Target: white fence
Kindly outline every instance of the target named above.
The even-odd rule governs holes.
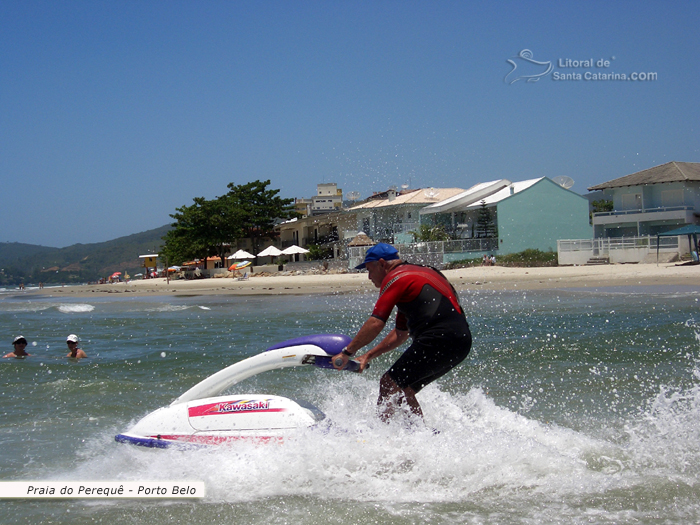
[[[680,256],[688,252],[683,246],[678,237],[670,237],[643,236],[639,237],[607,238],[590,239],[564,240],[558,240],[558,265],[584,265],[591,259],[600,258],[608,258],[610,263],[635,263],[642,262],[650,256],[655,256],[657,251],[657,239],[659,239],[659,253],[676,253]]]
[[[469,258],[469,253],[476,252],[471,257],[478,257],[478,254],[496,252],[498,248],[498,238],[474,238],[457,240],[425,242],[406,244],[396,244],[395,246],[399,252],[399,258],[414,263],[434,266],[440,269],[444,264],[444,254],[463,253]],[[364,255],[368,247],[348,247],[347,251],[349,262],[348,267],[353,268],[364,260]]]

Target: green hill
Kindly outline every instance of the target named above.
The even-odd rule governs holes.
[[[103,277],[107,277],[117,271],[133,275],[141,270],[142,261],[137,256],[158,251],[163,242],[162,238],[172,226],[166,225],[159,228],[123,237],[102,243],[78,244],[60,249],[19,243],[0,243],[0,286],[5,285],[49,283],[78,283],[95,281]]]
[[[16,263],[22,259],[42,253],[48,253],[59,249],[37,245],[26,244],[14,242],[4,242],[0,244],[0,267]]]

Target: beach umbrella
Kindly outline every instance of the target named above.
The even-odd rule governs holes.
[[[282,254],[282,251],[272,245],[271,245],[261,252],[256,255],[259,257],[266,257],[264,256],[276,257]]]
[[[113,277],[117,277],[121,275],[121,272],[115,272],[110,276]]]
[[[292,256],[293,260],[298,260],[298,254],[304,254],[309,253],[309,250],[300,247],[296,245],[292,245],[282,251],[282,254]]]
[[[271,257],[271,261],[272,263],[272,258],[277,257],[282,254],[281,250],[272,245],[271,245],[261,252],[257,254],[257,257]]]
[[[254,255],[244,250],[240,249],[232,255],[226,258],[229,260],[236,259],[251,259],[255,257]]]
[[[252,263],[249,261],[243,261],[232,264],[228,269],[230,271],[234,271],[238,270],[251,266]]]
[[[302,254],[309,253],[309,250],[300,247],[296,245],[293,245],[281,251],[282,254],[289,255]]]

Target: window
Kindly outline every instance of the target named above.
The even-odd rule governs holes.
[[[680,206],[684,205],[683,192],[682,188],[677,190],[672,190],[662,191],[661,195],[662,205],[664,207],[669,207]]]
[[[622,210],[631,210],[642,209],[642,198],[641,194],[637,193],[638,194],[628,194],[622,195]]]

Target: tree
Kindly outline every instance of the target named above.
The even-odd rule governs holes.
[[[308,244],[309,253],[305,256],[310,260],[318,260],[331,259],[333,254],[331,247],[318,244]]]
[[[425,224],[421,224],[418,230],[410,232],[413,236],[415,242],[445,241],[450,239],[449,235],[445,230],[443,226],[432,226]]]
[[[263,181],[257,180],[243,185],[228,184],[229,191],[225,196],[227,200],[227,205],[233,209],[239,214],[242,237],[251,239],[256,254],[259,250],[261,240],[266,238],[271,239],[275,236],[274,227],[276,219],[286,219],[298,216],[293,210],[294,198],[283,199],[277,196],[280,190],[266,189],[270,184],[270,180]]]
[[[163,252],[169,260],[175,264],[191,259],[218,256],[224,265],[226,255],[231,245],[235,245],[240,238],[251,238],[257,254],[260,238],[273,238],[275,220],[288,218],[293,215],[293,199],[283,199],[277,196],[280,190],[266,189],[270,182],[257,180],[243,185],[228,184],[229,192],[212,200],[196,197],[192,205],[179,207],[171,216],[176,222],[164,238],[165,244]]]
[[[608,212],[613,210],[613,201],[607,200],[596,200],[591,202],[591,206],[593,213],[602,212]]]
[[[493,219],[485,201],[481,200],[476,226],[476,237],[481,238],[496,237],[496,228]]]
[[[202,197],[194,198],[192,206],[183,206],[176,209],[176,213],[170,216],[177,221],[172,225],[173,229],[168,232],[164,238],[165,242],[163,253],[172,263],[180,263],[189,259],[203,259],[210,256],[219,256],[225,265],[225,257],[232,240],[241,235],[241,221],[240,212],[230,205],[224,195],[212,200],[207,200]]]
[[[604,200],[596,200],[591,202],[589,214],[589,223],[592,224],[592,218],[595,213],[606,212],[613,211],[614,207],[613,201],[602,199]]]

